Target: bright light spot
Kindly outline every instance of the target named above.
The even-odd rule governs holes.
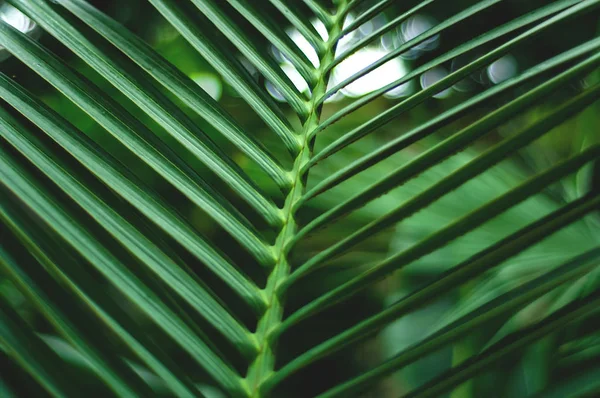
[[[304,92],[308,93],[309,89],[308,85],[304,79],[296,69],[290,64],[286,63],[280,65],[283,71],[288,77],[292,82],[299,92]]]
[[[0,18],[15,28],[24,33],[28,33],[38,25],[34,22],[24,14],[19,11],[19,10],[8,4],[2,4],[0,7]]]
[[[291,28],[285,31],[292,40],[305,55],[316,69],[320,66],[320,61],[316,51],[304,36],[296,29]],[[327,29],[323,23],[317,19],[313,19],[311,22],[317,32],[325,42],[328,37]],[[287,61],[274,47],[270,50],[275,54],[276,59],[281,62]]]
[[[358,97],[383,87],[399,79],[408,73],[407,68],[401,59],[396,58],[389,61],[374,71],[362,77],[328,98],[325,102],[333,102],[341,99],[345,96]],[[332,73],[328,87],[332,87],[352,76],[370,65],[375,61],[386,55],[386,51],[381,48],[366,47],[358,51],[336,66]],[[385,23],[385,17],[375,17],[360,29],[353,30],[339,40],[336,47],[336,55],[341,54],[365,34],[377,29]],[[272,48],[271,50],[284,72],[290,79],[299,91],[305,93],[309,91],[308,85],[297,71],[276,49]],[[316,68],[320,65],[317,53],[300,32],[292,28],[287,30],[289,36]],[[410,89],[410,83],[406,83],[384,94],[390,98],[405,96]],[[276,100],[284,102],[284,98],[281,94],[271,83],[267,82],[265,86],[268,91]],[[326,40],[327,32],[323,24],[317,19],[310,21],[322,37]],[[354,15],[348,15],[344,23],[345,28],[354,20]]]
[[[444,68],[440,67],[436,67],[422,74],[420,80],[422,88],[425,89],[431,86],[446,77],[448,73]],[[451,89],[446,89],[438,93],[433,96],[435,98],[440,98],[438,99],[447,98],[451,93]]]
[[[311,24],[312,24],[319,35],[321,36],[322,40],[327,41],[329,36],[328,33],[327,29],[323,22],[315,18],[315,19],[311,20]]]
[[[316,69],[320,63],[318,55],[315,50],[304,36],[300,32],[295,29],[289,29],[287,33],[291,39],[295,42],[298,47],[306,56]]]
[[[223,89],[221,81],[216,75],[209,73],[196,73],[189,76],[195,82],[210,96],[217,101],[221,98]]]
[[[489,78],[493,83],[497,84],[509,79],[516,75],[518,69],[516,60],[513,56],[507,55],[497,60],[490,65],[487,69],[487,74]]]
[[[19,10],[8,4],[0,4],[0,18],[4,21],[18,30],[32,37],[37,38],[39,31],[37,28],[37,24],[24,14],[19,11]],[[0,45],[0,61],[8,58],[10,54],[4,47]]]
[[[359,97],[368,93],[376,90],[403,77],[408,72],[403,62],[396,58],[389,61],[380,67],[345,87],[342,91],[345,95],[352,97]],[[332,85],[339,83],[359,72],[370,65],[378,59],[386,55],[386,50],[375,48],[364,48],[346,59],[333,70],[332,78],[333,80]]]
[[[401,25],[401,36],[403,42],[407,42],[415,38],[434,27],[436,25],[436,21],[429,16],[417,14],[406,21]],[[416,59],[424,52],[433,50],[439,46],[439,34],[431,37],[401,55],[403,58],[410,59]]]
[[[286,102],[286,99],[280,92],[271,82],[267,81],[266,80],[265,85],[265,86],[270,95],[278,101],[281,102]]]

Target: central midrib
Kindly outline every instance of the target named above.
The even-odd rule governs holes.
[[[273,333],[282,322],[283,312],[283,303],[277,292],[278,286],[286,280],[290,273],[290,267],[287,256],[288,252],[288,245],[297,231],[297,226],[294,214],[294,207],[306,190],[306,177],[303,173],[303,169],[312,155],[311,132],[318,127],[321,110],[319,99],[326,93],[329,74],[329,65],[334,61],[336,41],[327,43],[326,50],[320,59],[319,74],[309,104],[309,113],[300,136],[301,144],[301,149],[294,162],[291,173],[293,184],[283,206],[284,223],[273,248],[276,259],[275,265],[267,280],[266,286],[263,292],[267,302],[267,309],[259,321],[254,336],[259,347],[259,352],[254,360],[250,365],[245,379],[250,398],[263,398],[265,393],[261,387],[274,371],[276,355],[275,350],[276,341],[272,339]],[[336,14],[331,16],[331,22],[328,32],[328,38],[337,38],[341,30],[346,11],[347,0],[341,0],[337,7]]]

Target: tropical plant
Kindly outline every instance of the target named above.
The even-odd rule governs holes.
[[[598,320],[600,316],[599,176],[600,138],[596,103],[599,97],[600,36],[581,34],[520,72],[483,87],[418,124],[406,118],[440,93],[459,86],[507,55],[537,46],[550,34],[568,36],[569,27],[580,25],[597,32],[600,0],[519,1],[521,12],[506,20],[490,21],[502,0],[454,1],[330,0],[147,0],[189,45],[187,56],[200,56],[223,78],[258,123],[246,124],[126,25],[84,0],[6,0],[29,18],[22,29],[0,22],[0,44],[14,62],[34,70],[39,87],[48,83],[80,110],[59,106],[42,92],[27,88],[19,71],[2,68],[0,75],[0,189],[2,305],[0,312],[0,396],[117,396],[348,397],[372,391],[375,396],[515,396],[514,380],[525,375],[526,393],[549,397],[592,393],[600,387]],[[385,55],[348,76],[334,76],[338,67],[424,11],[440,9],[440,23],[390,47]],[[401,56],[423,51],[445,32],[474,24],[480,22],[470,35],[450,42],[389,83],[379,68]],[[401,321],[452,296],[452,305],[427,324],[408,343],[398,342],[409,333]],[[420,372],[429,357],[444,364],[439,372],[415,379],[408,390],[386,389],[384,381],[398,370]],[[374,338],[392,355],[372,355],[346,373],[339,371],[363,343]],[[368,75],[387,81],[352,100],[328,102]],[[452,63],[451,72],[416,90],[411,82]],[[387,108],[377,111],[371,105],[404,87]],[[548,152],[549,137],[558,137],[571,146]],[[409,291],[397,279],[403,275],[414,280]],[[380,308],[372,296],[384,297],[388,303]],[[389,19],[377,25],[372,22],[384,14]]]

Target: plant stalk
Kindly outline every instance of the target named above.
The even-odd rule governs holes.
[[[273,337],[272,333],[283,320],[284,300],[277,291],[278,287],[289,277],[291,269],[288,259],[289,244],[299,228],[295,219],[295,206],[300,200],[306,189],[306,182],[308,174],[302,171],[313,155],[314,138],[312,133],[318,126],[320,120],[322,105],[319,100],[326,92],[330,72],[329,67],[334,61],[337,41],[329,41],[326,45],[326,49],[321,58],[316,81],[309,104],[309,113],[302,131],[298,138],[301,142],[301,149],[295,160],[290,174],[293,182],[291,189],[286,198],[283,209],[284,219],[283,225],[273,247],[276,263],[267,280],[266,288],[262,291],[267,302],[267,309],[259,321],[254,336],[259,347],[259,353],[249,367],[245,380],[250,398],[265,398],[269,392],[264,388],[265,382],[274,372],[276,357],[275,347],[277,342]],[[346,8],[347,0],[342,0],[337,6],[336,14],[331,16],[331,23],[328,33],[330,38],[336,38],[341,31],[347,10]]]

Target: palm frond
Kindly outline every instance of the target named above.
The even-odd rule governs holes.
[[[433,0],[401,4],[388,0],[272,0],[260,3],[243,0],[143,1],[145,9],[179,36],[188,53],[218,74],[236,96],[231,102],[216,100],[139,31],[96,2],[84,0],[8,0],[4,7],[43,29],[41,40],[4,19],[0,23],[0,50],[14,56],[0,70],[0,220],[0,362],[36,386],[17,386],[8,378],[0,377],[0,395],[43,391],[53,397],[75,397],[90,386],[114,396],[214,396],[212,389],[232,397],[306,396],[348,397],[374,389],[391,375],[418,366],[419,362],[476,336],[472,350],[441,367],[437,375],[404,388],[405,396],[430,397],[481,384],[485,373],[508,361],[521,361],[529,346],[545,343],[551,363],[543,372],[570,367],[572,371],[562,379],[537,380],[528,394],[551,394],[551,390],[586,393],[596,389],[597,329],[600,279],[597,212],[600,207],[597,173],[600,151],[596,128],[587,136],[565,139],[574,147],[550,152],[544,147],[555,132],[583,131],[581,119],[593,119],[599,96],[600,38],[595,34],[580,35],[510,77],[453,100],[416,124],[409,119],[439,96],[516,51],[528,51],[542,39],[581,22],[598,21],[600,0],[559,0],[522,5],[510,18],[483,24],[458,41],[448,41],[434,53],[355,99],[340,99],[349,88],[440,37],[477,24],[511,2],[499,0],[468,0],[449,5]],[[319,381],[296,392],[292,381],[374,338],[382,345],[386,331],[403,319],[455,294],[452,309],[409,345],[340,377],[321,375]],[[442,21],[401,41],[366,66],[340,77],[340,69],[427,11],[439,14]],[[336,314],[368,296],[375,291],[390,304],[352,316],[352,322],[337,322]],[[391,101],[390,93],[460,59],[469,59],[432,83]],[[58,105],[9,68],[22,67],[69,109]],[[427,280],[402,294],[393,286],[415,276]],[[518,314],[542,307],[538,317],[523,323]],[[24,298],[21,303],[3,292],[4,282]],[[322,330],[323,318],[333,316],[331,330]],[[311,335],[306,344],[294,336]],[[81,371],[87,381],[75,381]],[[499,371],[493,377],[512,377]]]

